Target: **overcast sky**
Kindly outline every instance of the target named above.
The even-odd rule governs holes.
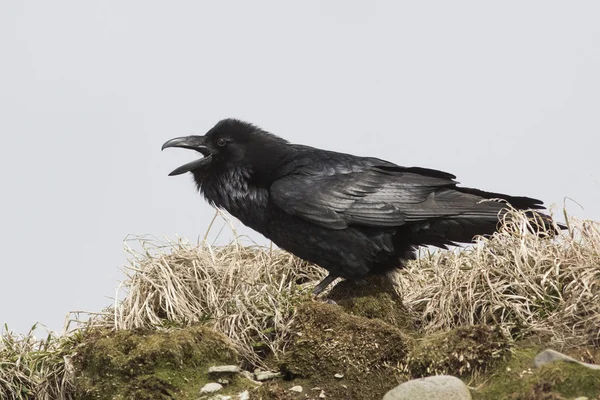
[[[224,117],[240,117],[294,142],[386,159],[401,165],[430,167],[454,173],[465,186],[536,197],[561,208],[566,196],[581,204],[567,203],[571,214],[600,220],[600,2],[594,1],[451,1],[304,1],[300,2],[264,1],[1,1],[0,6],[0,131],[1,217],[0,322],[21,333],[37,320],[59,331],[68,310],[98,311],[110,304],[125,262],[121,243],[128,234],[181,235],[194,241],[204,233],[214,212],[196,192],[189,176],[167,177],[170,170],[192,159],[193,153],[182,150],[159,152],[163,142],[175,136],[203,133]]]

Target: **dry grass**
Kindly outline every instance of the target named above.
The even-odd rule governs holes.
[[[62,337],[50,332],[44,340],[37,340],[34,335],[37,325],[33,326],[27,334],[21,335],[10,332],[6,324],[0,338],[0,398],[8,400],[15,399],[60,400],[69,400],[72,387],[72,369],[69,359],[76,342],[80,339],[80,333]]]
[[[417,316],[423,330],[427,332],[444,330],[467,324],[494,323],[501,325],[512,338],[519,338],[533,333],[546,335],[555,341],[573,345],[598,343],[600,336],[600,223],[567,217],[569,228],[553,240],[532,234],[530,223],[521,213],[515,211],[508,215],[503,230],[487,239],[482,238],[471,248],[448,252],[436,252],[415,261],[399,274],[405,305]]]

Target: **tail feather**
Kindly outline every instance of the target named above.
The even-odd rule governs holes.
[[[503,209],[500,213],[500,217],[490,218],[473,218],[468,216],[449,218],[442,218],[414,224],[410,225],[404,236],[411,243],[417,245],[430,245],[443,248],[449,245],[455,245],[472,242],[476,236],[486,236],[491,235],[495,232],[505,223],[511,222],[511,217],[516,214],[510,214],[508,209]],[[559,233],[560,230],[566,228],[564,225],[556,224],[550,216],[533,210],[525,211],[525,215],[528,219],[527,229],[540,236],[547,236],[552,237]]]
[[[454,189],[464,193],[475,195],[481,197],[485,199],[502,199],[506,201],[514,208],[518,210],[535,209],[543,209],[545,208],[541,200],[522,196],[512,196],[504,194],[483,191],[478,189],[458,187]]]

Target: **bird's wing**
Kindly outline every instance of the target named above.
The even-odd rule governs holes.
[[[343,229],[350,225],[390,227],[432,218],[465,215],[476,217],[480,214],[485,217],[496,216],[500,208],[497,202],[491,207],[482,206],[478,203],[482,198],[474,195],[462,193],[454,189],[456,182],[453,175],[438,171],[419,168],[407,168],[376,159],[355,157],[351,158],[339,156],[326,159],[317,156],[310,162],[304,162],[275,181],[270,188],[271,197],[275,204],[286,212],[331,229]]]

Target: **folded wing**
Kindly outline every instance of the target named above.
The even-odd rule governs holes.
[[[523,197],[514,197],[465,188],[458,188],[453,175],[434,170],[402,167],[377,159],[356,157],[352,160],[330,158],[326,159],[321,158],[312,163],[305,162],[274,182],[269,191],[275,204],[286,212],[331,229],[343,229],[352,225],[379,227],[390,227],[435,219],[460,218],[494,220],[506,205],[497,201],[486,201],[495,197],[516,203],[523,208],[540,208],[540,201]]]

